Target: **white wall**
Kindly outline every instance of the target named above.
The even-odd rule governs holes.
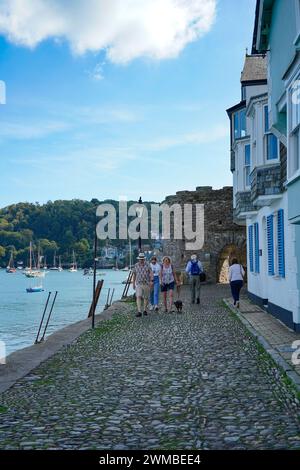
[[[260,256],[260,273],[250,273],[249,248],[247,254],[248,258],[248,291],[261,298],[266,298],[271,303],[293,312],[293,319],[295,323],[299,322],[299,294],[297,288],[295,273],[297,269],[297,262],[293,245],[295,242],[295,227],[288,222],[288,215],[287,192],[285,192],[280,199],[276,200],[272,205],[261,208],[257,215],[247,220],[247,238],[248,236],[248,226],[258,221],[259,227],[259,246],[262,251],[262,256]],[[285,245],[285,278],[268,275],[268,258],[266,232],[264,229],[265,217],[280,209],[284,209]],[[247,246],[249,247],[249,240],[247,240]],[[276,232],[274,232],[274,237],[276,236]]]
[[[252,85],[246,87],[246,91],[245,95],[246,99],[246,104],[248,104],[249,100],[254,96],[260,95],[267,92],[267,85]]]

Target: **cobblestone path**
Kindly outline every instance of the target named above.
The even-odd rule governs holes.
[[[285,378],[247,332],[239,320],[222,305],[221,298],[228,296],[228,287],[205,286],[202,290],[202,305],[190,307],[186,301],[183,314],[153,313],[147,317],[134,318],[132,304],[125,302],[122,312],[109,321],[103,323],[93,332],[89,331],[74,343],[43,364],[1,396],[0,415],[0,449],[54,448],[68,449],[255,449],[300,448],[299,404]]]

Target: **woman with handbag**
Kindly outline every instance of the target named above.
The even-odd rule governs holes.
[[[232,296],[234,301],[234,305],[238,308],[240,307],[240,292],[243,285],[243,281],[245,274],[245,272],[242,265],[239,264],[237,259],[233,257],[229,271],[229,280],[231,288]]]

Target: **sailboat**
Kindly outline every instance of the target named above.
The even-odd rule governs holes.
[[[43,259],[43,269],[46,270],[48,269],[47,266],[46,256],[44,256]]]
[[[40,255],[38,251],[38,266],[33,268],[32,264],[33,259],[32,242],[30,242],[30,264],[29,269],[26,269],[24,274],[25,274],[26,277],[32,278],[41,277],[45,277],[45,271],[40,271]]]
[[[16,267],[15,269],[14,264],[13,251],[11,251],[11,253],[8,266],[7,265],[6,272],[9,273],[16,273]]]
[[[54,252],[53,265],[50,269],[52,271],[58,271],[59,269],[56,264],[56,252]]]
[[[115,267],[112,268],[112,270],[117,271],[119,270],[118,261],[118,254],[116,257],[116,263]]]
[[[63,271],[62,265],[61,262],[61,256],[59,256],[59,263],[58,270],[59,272]]]
[[[75,255],[74,249],[73,251],[73,262],[71,268],[67,271],[72,272],[77,272],[77,265]]]

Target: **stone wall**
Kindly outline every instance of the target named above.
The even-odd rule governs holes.
[[[259,167],[255,168],[251,175],[251,198],[252,202],[256,200],[256,198],[260,196],[271,195],[276,195],[281,193],[281,167],[279,163],[272,165],[267,165],[263,167]]]
[[[169,205],[175,204],[204,204],[204,247],[196,253],[204,265],[207,275],[209,281],[216,282],[227,282],[227,275],[226,277],[228,263],[232,257],[238,256],[245,266],[246,262],[246,234],[245,227],[237,225],[233,221],[233,209],[232,205],[233,195],[232,187],[224,187],[218,190],[214,190],[210,187],[197,187],[195,191],[179,191],[175,195],[169,196],[163,201]],[[190,258],[192,252],[185,249],[185,240],[175,240],[171,239],[164,242],[164,253],[170,255],[174,265],[179,269],[183,269]]]

